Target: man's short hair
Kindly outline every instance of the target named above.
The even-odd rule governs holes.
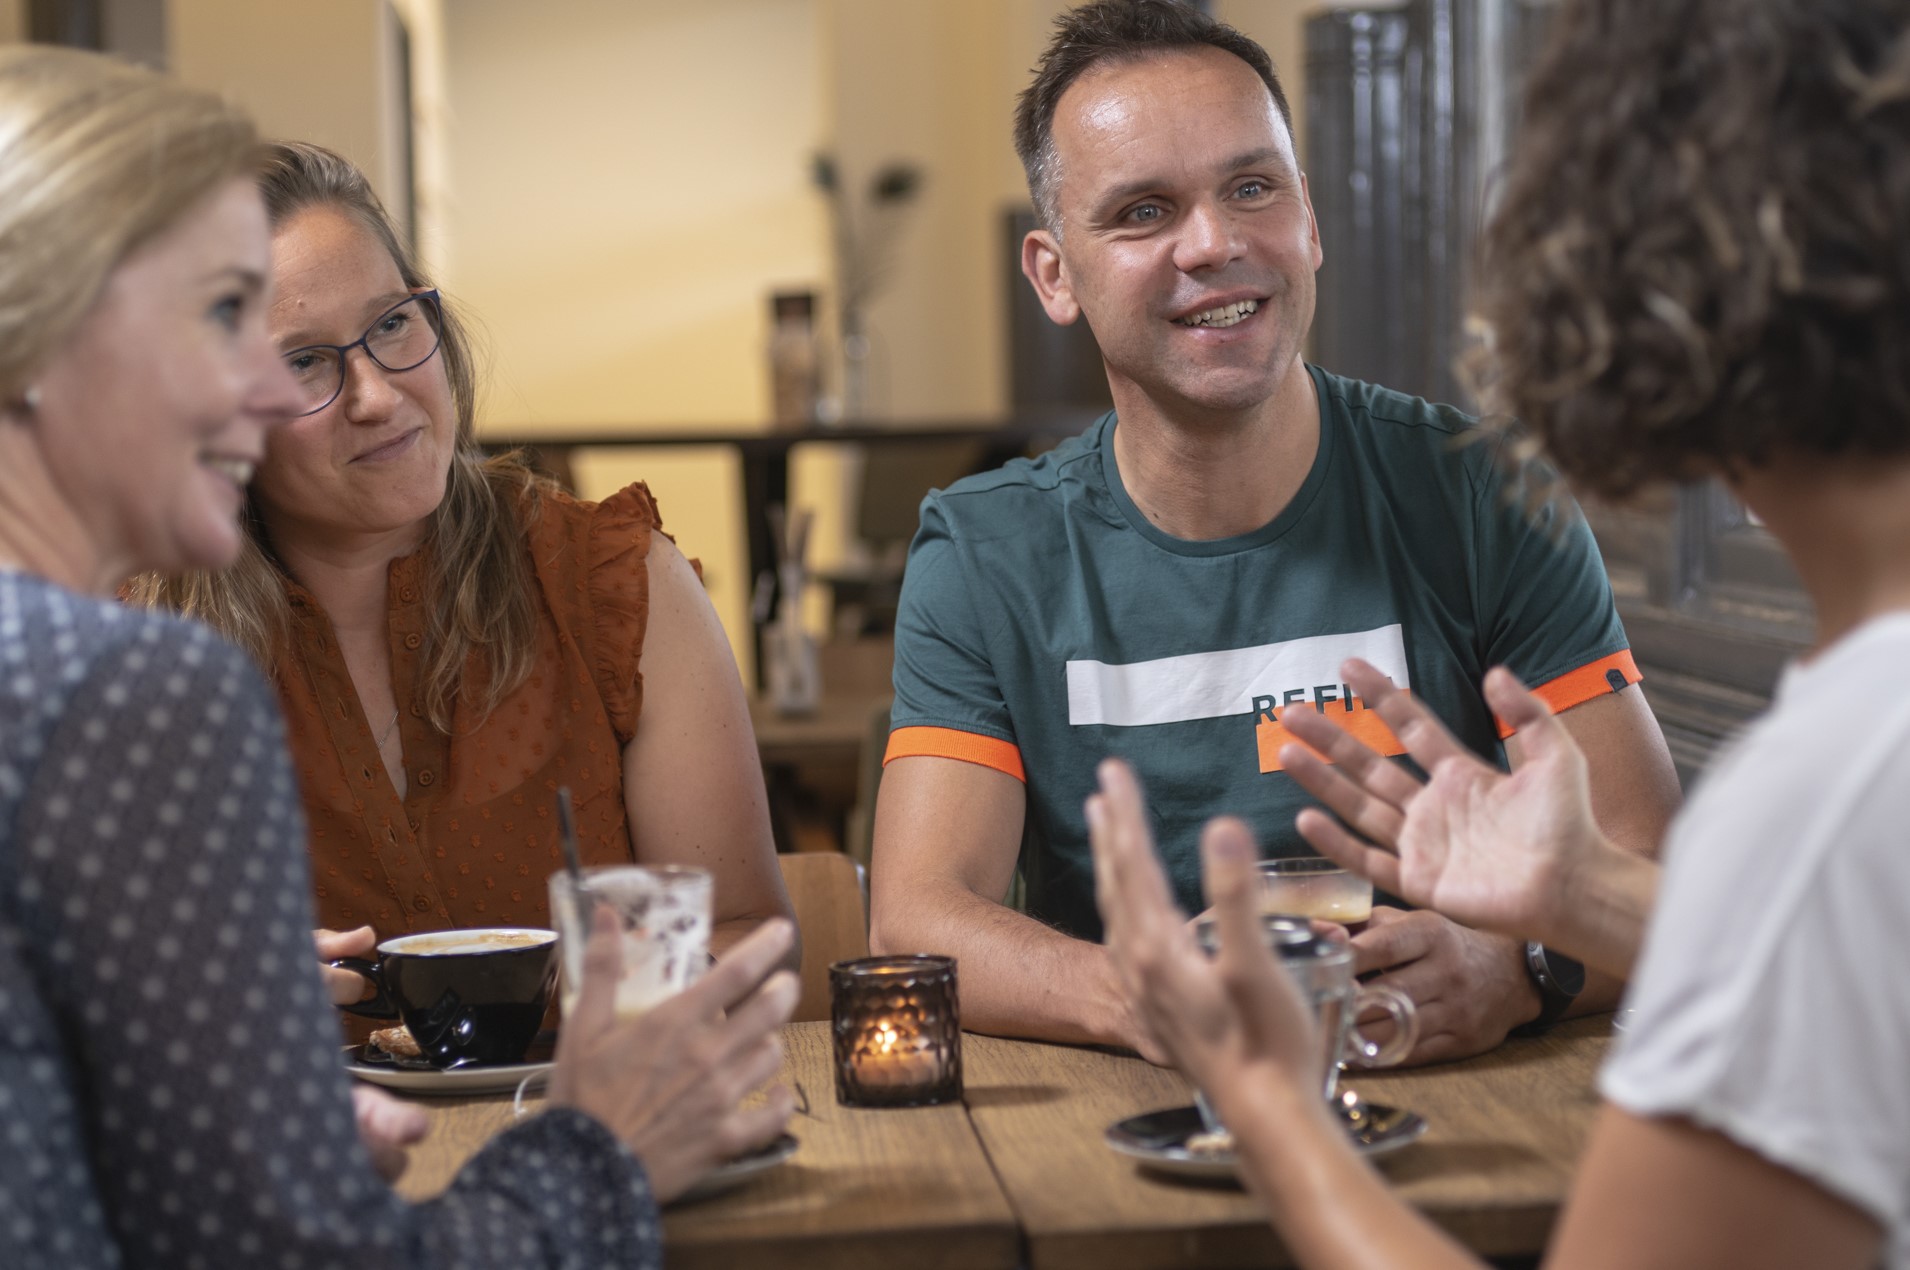
[[[1018,99],[1015,126],[1015,145],[1025,171],[1039,222],[1058,236],[1060,229],[1057,201],[1059,174],[1051,128],[1057,105],[1067,88],[1084,73],[1099,64],[1136,61],[1166,52],[1212,47],[1237,56],[1254,70],[1266,86],[1291,136],[1291,110],[1268,54],[1256,41],[1179,0],[1097,0],[1064,13],[1055,22],[1055,34],[1037,66],[1034,80]]]
[[[1528,425],[1546,454],[1583,489],[1620,498],[1652,484],[1762,466],[1789,454],[1881,460],[1910,452],[1910,19],[1899,0],[1587,0],[1564,7],[1529,82],[1523,120],[1485,244],[1485,268],[1473,302],[1486,338],[1470,359],[1487,407]]]

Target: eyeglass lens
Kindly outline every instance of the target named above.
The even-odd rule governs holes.
[[[286,363],[311,413],[329,404],[342,390],[344,378],[344,352],[351,347],[362,346],[377,365],[389,372],[401,372],[415,368],[431,358],[438,348],[440,339],[440,318],[431,296],[419,294],[395,306],[377,319],[356,344],[344,350],[326,345],[301,348],[286,355]]]

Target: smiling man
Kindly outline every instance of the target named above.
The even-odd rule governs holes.
[[[1088,321],[1102,351],[1116,410],[1041,459],[965,480],[925,500],[898,618],[893,726],[877,813],[871,941],[881,950],[934,949],[960,958],[964,1025],[978,1030],[1158,1050],[1129,1011],[1101,947],[1083,805],[1102,757],[1127,758],[1146,782],[1158,842],[1184,908],[1199,908],[1197,829],[1215,813],[1246,816],[1271,854],[1310,854],[1292,823],[1309,798],[1279,766],[1286,711],[1318,710],[1387,754],[1405,751],[1341,680],[1341,663],[1361,656],[1424,699],[1478,752],[1518,764],[1518,737],[1503,738],[1477,687],[1491,665],[1508,664],[1550,702],[1589,757],[1595,813],[1612,839],[1651,851],[1678,799],[1664,740],[1644,703],[1594,542],[1567,507],[1525,517],[1491,446],[1458,444],[1472,422],[1457,411],[1311,368],[1302,358],[1323,253],[1282,90],[1264,50],[1241,34],[1171,0],[1107,0],[1066,13],[1017,114],[1016,140],[1042,227],[1024,240],[1021,266],[1055,322]],[[1420,1008],[1419,1061],[1475,1054],[1516,1028],[1613,1003],[1617,985],[1591,982],[1544,949],[1469,931],[1431,913],[1380,909],[1356,941],[1360,967],[1410,995]],[[1025,883],[1025,912],[1003,905],[1018,863]]]

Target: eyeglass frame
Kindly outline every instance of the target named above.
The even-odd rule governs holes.
[[[281,354],[281,359],[289,359],[301,353],[312,351],[330,351],[337,354],[339,370],[337,384],[332,394],[321,404],[291,417],[304,418],[325,410],[336,401],[343,391],[349,353],[355,349],[362,349],[371,363],[389,374],[403,374],[425,365],[442,351],[444,336],[442,297],[437,287],[409,294],[376,316],[357,340],[345,345],[317,343],[300,346]],[[438,319],[434,327],[437,339],[431,352],[419,361],[403,368],[393,368],[385,365],[369,347],[369,336],[381,321],[407,304],[427,299],[436,312]]]

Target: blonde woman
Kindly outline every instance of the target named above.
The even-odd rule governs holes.
[[[474,439],[475,369],[458,313],[429,285],[359,170],[316,145],[274,145],[260,183],[273,221],[276,294],[270,332],[300,391],[299,415],[273,436],[248,500],[245,549],[236,568],[143,590],[215,625],[270,667],[285,710],[312,835],[316,903],[324,927],[390,935],[463,926],[549,925],[545,879],[561,866],[553,794],[560,785],[573,789],[584,861],[696,864],[715,874],[716,948],[790,908],[774,855],[759,760],[730,647],[692,567],[663,532],[654,499],[638,484],[599,504],[581,503],[537,480],[515,459],[486,460]],[[363,932],[326,943],[335,955],[372,942]]]
[[[656,1203],[680,1193],[715,1162],[776,1135],[791,1111],[787,1090],[746,1111],[731,1093],[770,1078],[779,1063],[774,1030],[795,1002],[793,976],[765,977],[790,945],[788,924],[770,921],[688,992],[634,1024],[613,1018],[616,934],[605,926],[592,941],[580,1009],[559,1050],[549,1113],[506,1133],[474,1158],[439,1200],[413,1208],[381,1185],[371,1166],[398,1167],[419,1118],[392,1101],[366,1101],[358,1130],[323,983],[313,967],[304,824],[273,698],[250,659],[201,625],[121,607],[110,597],[134,570],[218,569],[238,555],[244,491],[272,433],[302,400],[267,330],[272,270],[268,221],[255,184],[259,152],[251,123],[216,98],[91,54],[22,46],[0,50],[0,1118],[0,1264],[15,1270],[249,1265],[323,1267],[657,1266],[661,1259]]]

